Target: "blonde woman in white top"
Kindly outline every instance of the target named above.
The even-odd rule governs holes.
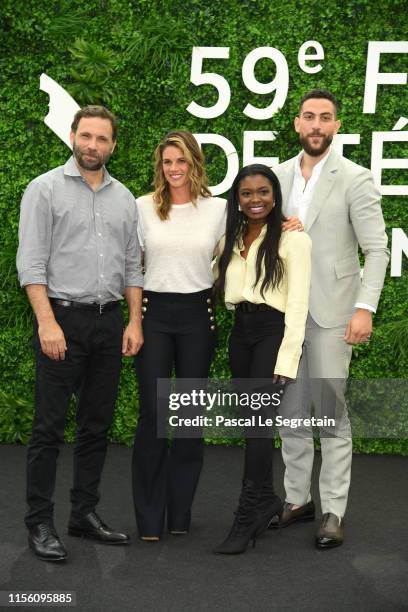
[[[256,379],[270,379],[271,383],[285,384],[287,380],[296,378],[304,337],[309,295],[311,262],[311,240],[305,233],[283,231],[282,199],[279,182],[276,176],[266,165],[254,164],[243,168],[237,175],[229,193],[226,234],[220,245],[221,255],[217,263],[218,275],[215,285],[218,294],[224,294],[226,303],[233,305],[236,311],[235,321],[229,342],[229,357],[233,379],[247,379],[246,392],[256,388]],[[214,552],[221,554],[235,554],[245,552],[249,542],[265,530],[274,516],[282,513],[282,502],[274,492],[272,477],[272,461],[273,441],[265,428],[246,433],[246,449],[242,491],[232,528],[227,538]],[[275,392],[283,389],[275,387]]]
[[[176,131],[168,134],[155,150],[155,164],[154,193],[137,199],[139,226],[139,236],[144,253],[145,274],[143,300],[144,317],[143,322],[144,344],[135,361],[139,387],[140,410],[133,455],[133,492],[139,536],[146,541],[159,541],[167,515],[167,530],[173,534],[186,534],[190,528],[191,508],[202,465],[203,455],[203,440],[199,438],[174,438],[170,445],[168,440],[157,436],[157,378],[170,378],[174,369],[177,378],[207,378],[215,347],[216,326],[212,292],[211,262],[216,245],[225,231],[226,203],[224,199],[212,197],[208,187],[203,155],[192,134],[184,131]]]

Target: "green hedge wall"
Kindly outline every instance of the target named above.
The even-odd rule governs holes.
[[[34,373],[31,345],[32,315],[16,279],[15,258],[20,198],[30,179],[66,161],[68,150],[42,121],[48,110],[48,96],[39,90],[39,77],[43,71],[65,87],[81,103],[97,102],[107,104],[120,118],[119,144],[109,168],[113,175],[127,185],[136,196],[149,190],[152,177],[152,153],[159,139],[170,129],[179,128],[225,135],[233,142],[241,156],[243,130],[276,130],[281,133],[273,144],[258,145],[257,154],[277,155],[284,161],[299,150],[292,123],[300,96],[311,87],[323,86],[332,90],[341,100],[344,132],[361,133],[361,145],[346,149],[346,155],[369,168],[372,130],[389,131],[408,106],[407,86],[379,86],[376,115],[362,115],[367,46],[369,40],[403,40],[406,36],[406,5],[405,1],[329,1],[227,0],[219,3],[208,0],[173,0],[172,4],[151,0],[60,0],[1,0],[1,62],[0,81],[2,108],[0,119],[1,141],[0,224],[1,229],[0,358],[2,381],[0,400],[0,442],[25,442],[29,436],[32,413]],[[400,279],[387,279],[376,321],[372,344],[355,349],[351,370],[354,378],[406,378],[408,359],[404,343],[398,342],[407,328],[407,268]],[[265,106],[272,98],[248,93],[241,80],[241,65],[248,52],[260,46],[276,46],[286,57],[290,72],[289,94],[284,108],[269,121],[253,121],[241,113],[247,102]],[[230,46],[230,60],[211,60],[204,68],[224,75],[232,89],[231,103],[225,114],[213,120],[199,120],[184,110],[192,100],[209,107],[216,99],[212,86],[195,87],[189,82],[192,46]],[[137,417],[137,389],[130,362],[125,360],[115,421],[111,430],[112,439],[130,444]],[[297,52],[303,41],[317,39],[325,49],[324,69],[316,75],[306,74],[297,65]],[[388,228],[400,227],[408,229],[408,208],[401,197],[384,197],[383,208]],[[408,453],[406,440],[355,440],[356,451]],[[231,322],[230,314],[222,310],[217,314],[221,325],[220,346],[212,371],[218,375],[227,374],[226,339]],[[226,162],[215,145],[205,147],[211,184],[217,184],[224,176]],[[407,72],[406,55],[384,55],[380,69],[392,72]],[[270,81],[271,62],[260,60],[256,73],[259,80]],[[73,407],[67,424],[67,440],[73,439]],[[402,171],[394,174],[393,182],[407,183]],[[396,157],[404,157],[403,146],[393,148]],[[401,326],[397,338],[395,325]]]

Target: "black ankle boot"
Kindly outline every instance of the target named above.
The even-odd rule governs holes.
[[[258,537],[267,530],[272,520],[276,517],[278,518],[278,526],[283,512],[283,504],[281,499],[275,494],[273,485],[272,474],[272,469],[270,469],[261,488],[259,498],[257,509],[258,515],[258,526],[256,536]]]
[[[226,539],[214,551],[215,554],[239,554],[245,552],[251,539],[253,540],[253,546],[255,546],[259,521],[259,517],[257,508],[260,494],[260,487],[250,480],[245,480],[244,479],[237,509],[235,512],[235,518],[231,529]]]

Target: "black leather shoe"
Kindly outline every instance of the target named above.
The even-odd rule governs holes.
[[[83,537],[98,541],[98,542],[108,544],[128,544],[129,540],[129,536],[125,534],[113,531],[112,529],[105,524],[95,512],[90,512],[79,520],[71,517],[68,527],[68,535],[76,537]]]
[[[269,529],[281,527],[286,527],[295,522],[306,522],[315,520],[315,506],[313,500],[294,510],[292,508],[293,504],[285,502],[283,508],[283,512],[280,518],[274,517],[269,525]]]
[[[29,531],[28,540],[29,546],[38,558],[45,561],[64,561],[67,557],[67,552],[53,526],[48,523],[39,523],[31,528]]]
[[[332,513],[325,513],[323,515],[321,523],[316,536],[316,547],[319,549],[326,549],[339,546],[343,543],[344,537],[344,523],[343,519]]]

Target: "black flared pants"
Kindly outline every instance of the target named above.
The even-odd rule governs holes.
[[[143,295],[144,313],[143,327],[144,345],[134,360],[139,388],[139,417],[135,436],[132,471],[134,504],[139,535],[143,537],[160,536],[164,526],[165,516],[167,511],[167,528],[171,531],[184,531],[190,529],[191,509],[203,462],[203,438],[174,438],[171,443],[165,438],[157,437],[157,379],[170,378],[174,369],[176,378],[207,378],[214,351],[216,333],[215,316],[210,289],[195,293],[183,294],[145,291]]]

